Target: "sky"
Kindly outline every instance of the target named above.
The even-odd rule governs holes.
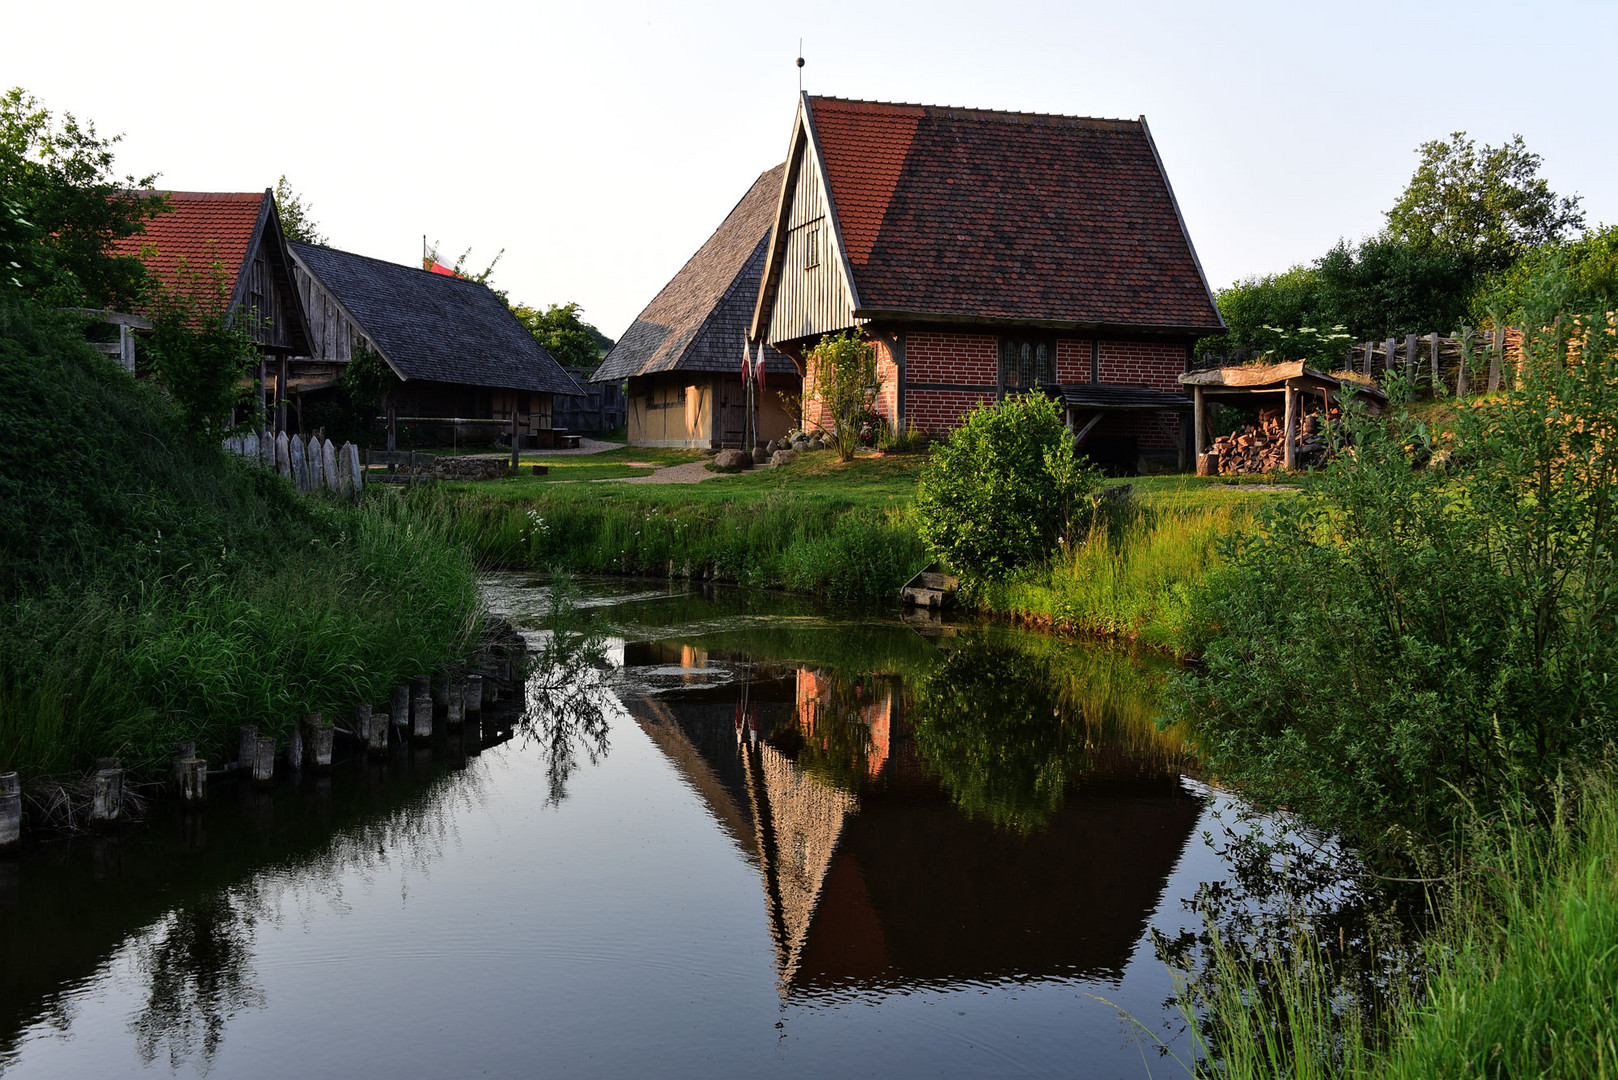
[[[1148,120],[1201,261],[1214,288],[1314,259],[1339,240],[1374,234],[1415,168],[1417,146],[1460,130],[1493,145],[1521,133],[1555,191],[1580,195],[1590,224],[1618,222],[1618,93],[1607,54],[1618,35],[1618,0],[1531,4],[1477,3],[959,3],[659,4],[600,0],[516,4],[399,0],[385,4],[168,0],[162,5],[0,0],[0,86],[22,86],[47,106],[121,135],[117,168],[175,190],[260,191],[286,175],[333,246],[407,264],[419,260],[424,238],[479,270],[503,249],[493,280],[518,303],[581,303],[585,317],[616,338],[716,227],[761,172],[784,160],[796,105],[800,38],[805,91],[843,97]]]

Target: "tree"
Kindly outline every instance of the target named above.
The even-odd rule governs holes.
[[[859,330],[851,330],[825,337],[807,354],[805,365],[812,381],[812,389],[806,386],[806,396],[821,403],[822,418],[829,417],[833,425],[831,436],[841,461],[850,460],[859,444],[861,414],[873,408],[880,385],[877,375],[875,349]]]
[[[1387,214],[1388,232],[1393,238],[1450,248],[1477,259],[1480,269],[1500,270],[1529,248],[1559,241],[1584,225],[1579,196],[1558,197],[1538,174],[1542,158],[1528,150],[1520,134],[1500,146],[1478,145],[1463,132],[1453,132],[1448,140],[1431,140],[1418,149],[1421,160],[1403,194]]]
[[[1342,240],[1315,264],[1319,292],[1317,302],[1322,321],[1344,326],[1353,340],[1362,341],[1409,333],[1452,332],[1465,321],[1467,302],[1476,285],[1473,257],[1453,247],[1418,243],[1385,235],[1368,239],[1356,247]]]
[[[0,96],[0,199],[5,203],[0,234],[6,283],[53,306],[127,307],[145,290],[145,271],[138,257],[111,255],[110,242],[142,232],[146,221],[168,208],[165,195],[147,190],[157,178],[115,175],[113,147],[122,137],[100,138],[92,123],[81,123],[70,113],[57,118],[19,87]]]
[[[1060,409],[1052,398],[1035,393],[992,404],[979,403],[942,444],[936,445],[919,478],[915,503],[921,539],[962,573],[979,578],[999,578],[1054,551],[1064,538],[1072,538],[1082,505],[1100,488],[1101,474],[1079,461]]]
[[[325,245],[329,240],[320,230],[312,215],[312,205],[294,191],[284,173],[279,179],[274,190],[274,197],[283,233],[287,240],[314,245]]]
[[[582,307],[574,301],[558,305],[554,304],[542,310],[518,304],[511,309],[517,318],[561,365],[568,368],[595,368],[614,342],[592,325],[582,320]]]
[[[1318,274],[1314,268],[1298,265],[1283,273],[1243,279],[1217,293],[1217,302],[1228,331],[1223,335],[1202,339],[1195,347],[1196,354],[1210,353],[1221,355],[1263,347],[1261,328],[1268,326],[1290,328],[1319,324],[1324,320],[1320,308],[1320,288]]]
[[[188,430],[201,437],[217,437],[227,429],[232,411],[249,400],[252,388],[245,378],[256,358],[251,314],[241,309],[230,310],[226,270],[217,260],[203,272],[192,270],[181,258],[170,281],[157,280],[150,303],[154,331],[147,349],[156,373],[165,391],[179,406]]]

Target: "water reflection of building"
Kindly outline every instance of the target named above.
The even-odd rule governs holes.
[[[760,870],[773,932],[783,993],[810,992],[836,986],[882,986],[1013,977],[1070,975],[1109,978],[1120,976],[1200,815],[1200,801],[1184,793],[1175,774],[1143,775],[1139,769],[1092,774],[1039,831],[1027,836],[964,815],[928,775],[908,731],[904,688],[894,679],[866,678],[855,685],[823,670],[778,668],[750,679],[743,711],[737,673],[692,684],[667,671],[651,687],[636,678],[635,661],[670,665],[674,655],[630,652],[624,703],[632,716],[691,783],[722,827]],[[827,758],[839,741],[853,768],[840,771]],[[843,738],[855,726],[864,729],[857,743]],[[724,666],[723,658],[703,657],[703,665]]]

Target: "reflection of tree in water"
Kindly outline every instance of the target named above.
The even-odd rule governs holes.
[[[802,771],[835,788],[856,792],[868,776],[873,744],[870,720],[882,688],[882,678],[868,673],[848,676],[807,669],[800,677],[798,724],[777,725],[771,732],[768,742],[790,759]],[[811,700],[804,687],[804,679],[813,680],[814,689]]]
[[[262,1006],[266,1000],[253,966],[253,915],[223,892],[173,911],[159,928],[135,946],[134,965],[148,979],[147,1003],[130,1023],[141,1061],[149,1066],[165,1048],[170,1069],[178,1069],[183,1062],[195,1060],[201,1072],[206,1073],[222,1040],[227,1021],[238,1011]]]
[[[605,640],[595,619],[579,605],[576,584],[559,574],[550,585],[545,623],[546,633],[539,648],[531,653],[525,689],[525,712],[518,724],[526,740],[537,743],[546,762],[549,805],[557,805],[567,796],[566,783],[580,764],[581,753],[593,767],[611,750],[608,740],[610,729],[605,710],[605,691],[600,667],[605,657]]]
[[[1058,640],[992,633],[963,639],[915,685],[912,713],[916,746],[962,810],[1024,833],[1041,830],[1063,805],[1066,792],[1092,769],[1144,776],[1174,776],[1188,760],[1184,745],[1176,735],[1159,731],[1155,723],[1158,675],[1122,654],[1101,650],[1077,650]]]

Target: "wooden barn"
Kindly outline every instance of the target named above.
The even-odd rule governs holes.
[[[707,241],[638,316],[592,376],[593,382],[627,382],[629,443],[637,445],[704,448],[741,447],[746,424],[746,394],[741,378],[742,354],[764,264],[778,194],[786,165],[765,171]],[[792,359],[766,346],[765,387],[759,401],[758,442],[784,436],[795,423],[779,395],[795,397],[801,390],[801,376]]]
[[[1177,380],[1188,369],[1193,342],[1223,326],[1146,122],[858,101],[802,95],[771,225],[771,236],[750,332],[800,363],[822,335],[861,326],[876,345],[882,382],[878,409],[895,427],[947,431],[976,403],[1040,388],[1062,399],[1077,437],[1090,456],[1129,471],[1145,456],[1186,458],[1191,404]],[[805,372],[806,424],[830,427],[813,402],[814,371]]]
[[[224,295],[226,310],[252,316],[253,337],[260,354],[258,379],[261,401],[270,404],[285,400],[289,358],[309,353],[311,337],[307,314],[293,279],[293,265],[271,191],[235,193],[167,191],[170,211],[148,221],[144,233],[116,240],[112,246],[117,253],[138,256],[162,288],[176,290],[208,305]],[[278,410],[278,428],[285,429],[285,410]]]
[[[505,302],[484,284],[321,246],[291,243],[296,289],[309,314],[312,348],[299,366],[306,391],[330,385],[359,348],[379,355],[400,381],[390,394],[389,406],[402,422],[426,423],[444,441],[494,437],[497,429],[486,423],[456,424],[456,420],[483,422],[516,419],[519,434],[528,445],[549,445],[555,438],[553,403],[558,395],[581,395],[585,392],[513,315]]]

